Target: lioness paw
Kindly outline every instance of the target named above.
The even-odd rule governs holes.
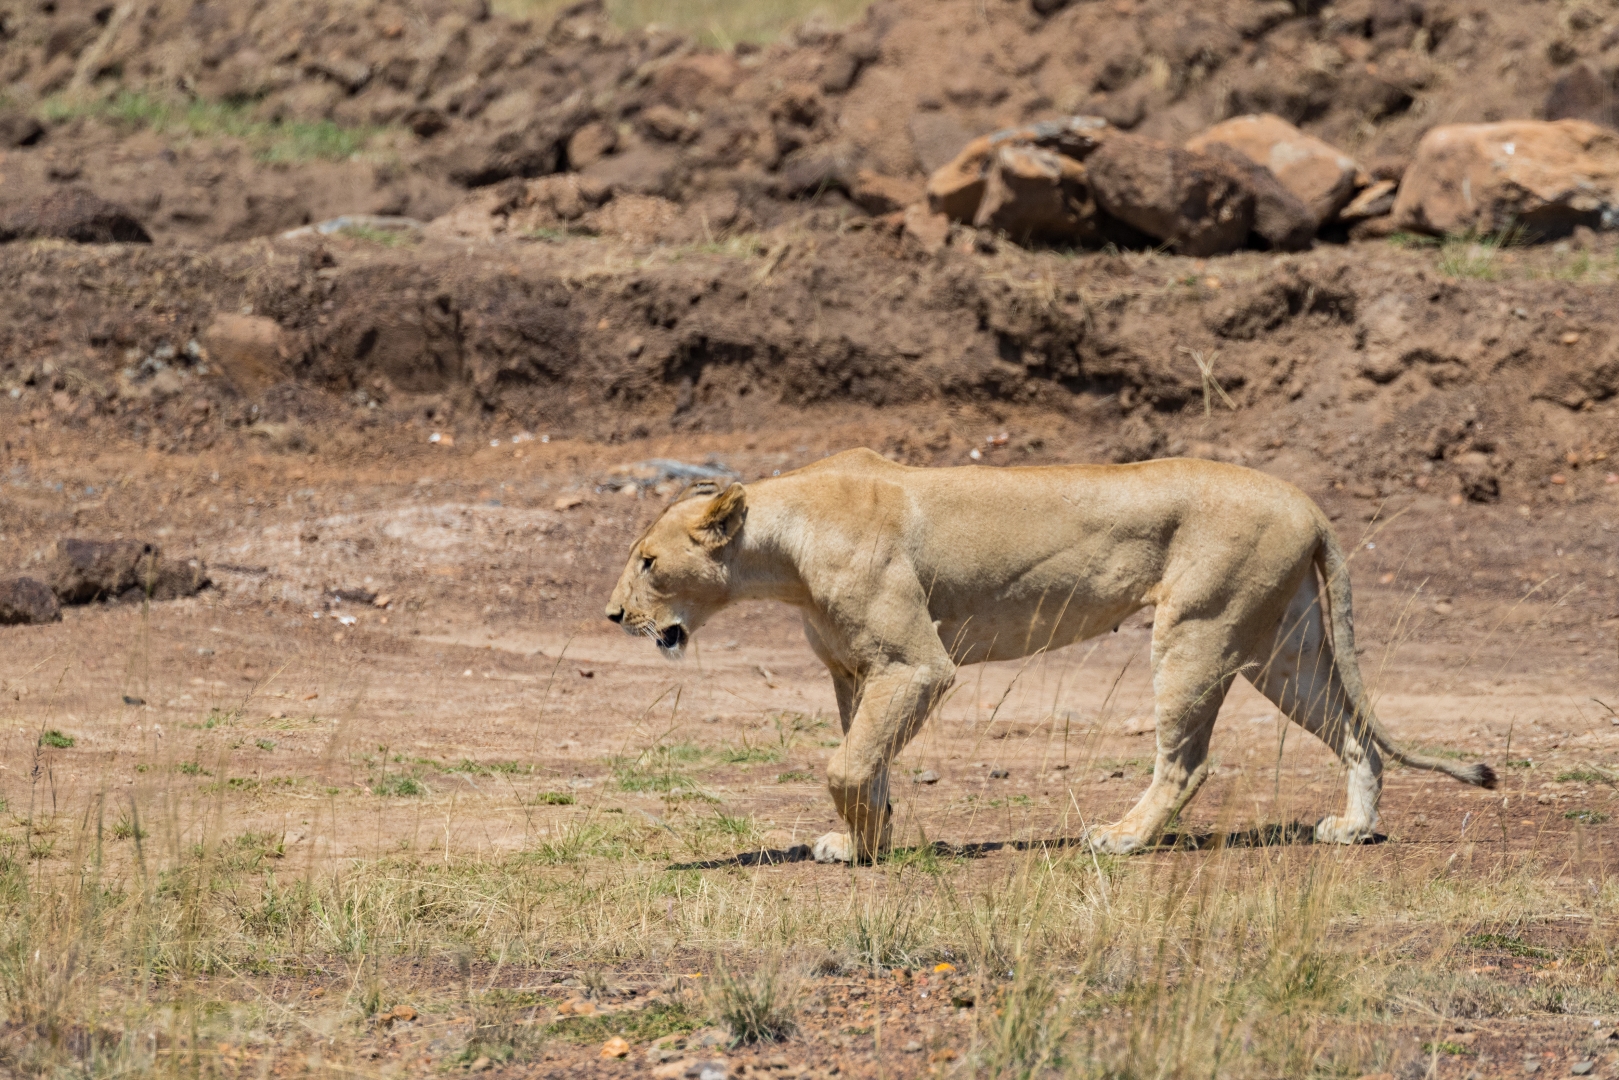
[[[853,861],[853,843],[849,833],[827,833],[816,840],[812,847],[812,855],[815,861],[823,863],[842,862],[847,863]]]
[[[1089,830],[1086,835],[1086,840],[1095,852],[1107,854],[1130,854],[1142,849],[1144,845],[1139,836],[1113,828],[1097,827]]]
[[[1319,820],[1315,828],[1315,842],[1350,845],[1364,842],[1374,834],[1375,823],[1354,822],[1340,816],[1330,815]]]

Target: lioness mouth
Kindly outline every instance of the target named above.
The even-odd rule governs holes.
[[[659,646],[666,650],[678,650],[683,648],[687,638],[687,632],[681,624],[677,623],[657,632],[656,639]]]

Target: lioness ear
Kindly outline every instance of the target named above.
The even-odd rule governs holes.
[[[728,542],[740,528],[746,516],[745,490],[742,484],[733,482],[729,487],[711,500],[692,530],[693,538],[710,550],[716,550]]]

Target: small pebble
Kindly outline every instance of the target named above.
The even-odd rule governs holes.
[[[940,775],[935,771],[930,769],[923,772],[916,776],[915,782],[922,784],[929,785],[936,784],[940,779]]]
[[[1573,1064],[1570,1069],[1571,1075],[1588,1075],[1594,1070],[1596,1063],[1594,1060],[1584,1060]]]
[[[1002,768],[990,770],[989,777],[993,779],[1004,779],[1009,777],[1009,770]]]

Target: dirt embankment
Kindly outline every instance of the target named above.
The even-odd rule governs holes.
[[[293,424],[373,427],[410,440],[435,432],[502,436],[519,429],[613,440],[679,431],[762,429],[808,409],[919,409],[918,435],[888,448],[914,461],[963,462],[972,445],[959,429],[1039,414],[1072,424],[1084,440],[1059,456],[1124,460],[1182,452],[1256,463],[1292,454],[1315,476],[1377,496],[1419,490],[1479,500],[1611,499],[1619,346],[1605,320],[1615,286],[1547,280],[1565,260],[1612,257],[1538,249],[1498,254],[1503,281],[1441,273],[1436,251],[1370,244],[1283,257],[1250,252],[1213,263],[1144,253],[1077,259],[994,244],[927,255],[882,232],[805,228],[773,234],[769,247],[643,249],[604,240],[386,243],[348,236],[220,247],[207,254],[138,247],[35,246],[0,249],[0,411],[17,449],[58,425],[110,432],[166,449],[259,437],[294,451],[302,444]],[[255,360],[240,324],[267,335]]]
[[[668,31],[617,31],[597,3],[580,3],[549,24],[492,15],[484,0],[397,0],[327,12],[294,2],[195,5],[168,0],[114,7],[97,0],[59,0],[6,13],[0,76],[9,105],[0,110],[9,203],[69,183],[128,204],[159,241],[209,242],[265,235],[348,211],[437,217],[467,188],[568,170],[619,193],[654,194],[688,205],[709,199],[708,229],[742,231],[777,224],[804,197],[843,208],[889,202],[895,188],[862,189],[860,171],[913,184],[980,132],[1061,114],[1094,113],[1121,127],[1176,143],[1229,115],[1275,112],[1376,166],[1397,171],[1423,131],[1441,122],[1572,115],[1614,122],[1619,21],[1594,4],[1504,6],[1476,0],[1356,0],[1327,6],[1278,0],[1062,2],[1058,0],[882,0],[858,25],[835,31],[811,21],[772,46],[709,52]]]

